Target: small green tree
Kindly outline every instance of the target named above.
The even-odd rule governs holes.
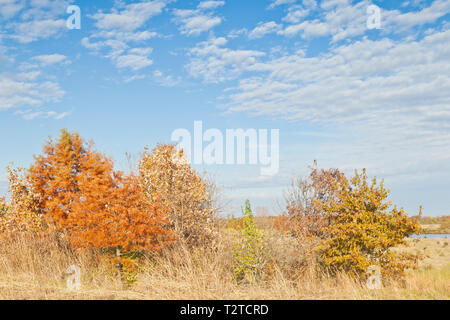
[[[234,273],[238,281],[244,281],[253,282],[260,278],[267,262],[265,249],[263,241],[263,234],[254,221],[254,216],[248,199],[245,203],[245,208],[242,208],[243,217],[242,220],[242,224],[239,228],[240,235],[239,242],[233,246],[234,268]]]

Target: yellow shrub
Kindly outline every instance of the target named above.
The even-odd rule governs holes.
[[[158,145],[149,155],[146,151],[139,165],[139,175],[146,196],[152,201],[156,201],[160,199],[162,203],[168,210],[168,217],[172,227],[180,239],[184,239],[188,244],[195,245],[209,243],[216,238],[216,232],[214,226],[214,219],[216,211],[212,203],[211,196],[208,190],[208,185],[196,172],[183,157],[183,150],[176,151],[175,146],[171,145]]]
[[[365,171],[360,174],[356,174],[349,182],[345,177],[336,184],[336,197],[327,203],[317,202],[318,206],[328,214],[332,224],[324,230],[329,238],[323,241],[319,249],[320,260],[326,267],[332,270],[342,270],[360,275],[364,275],[369,266],[376,265],[380,267],[382,274],[393,276],[402,275],[406,268],[414,267],[420,257],[416,255],[411,255],[396,253],[389,249],[405,243],[405,238],[414,233],[420,233],[420,225],[408,216],[402,209],[399,210],[395,207],[390,210],[391,202],[386,201],[390,190],[384,189],[383,182],[378,185],[375,177],[370,184]]]
[[[34,193],[29,183],[24,175],[24,168],[7,168],[10,194],[11,199],[8,205],[5,200],[0,201],[0,233],[8,232],[10,234],[20,231],[35,231],[40,229],[42,225],[42,218],[37,209],[39,204],[39,196]]]

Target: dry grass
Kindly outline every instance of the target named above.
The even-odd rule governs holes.
[[[223,236],[217,251],[205,249],[189,250],[182,246],[168,250],[157,256],[146,258],[137,277],[137,283],[129,287],[120,287],[115,278],[114,269],[106,263],[102,264],[98,254],[91,252],[77,253],[57,244],[53,237],[19,237],[0,241],[0,299],[7,299],[450,299],[450,249],[445,239],[431,239],[411,240],[412,247],[399,250],[424,250],[429,257],[424,262],[420,270],[408,272],[404,281],[387,282],[381,290],[369,290],[362,284],[344,273],[334,278],[317,272],[309,261],[308,246],[276,233],[267,233],[269,248],[276,263],[273,274],[263,281],[253,284],[237,284],[233,277],[231,248],[232,233],[222,232]],[[82,270],[82,289],[73,292],[66,288],[64,272],[70,264],[78,264]]]

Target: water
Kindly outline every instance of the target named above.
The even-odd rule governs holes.
[[[435,239],[446,238],[450,238],[450,234],[421,234],[419,235],[413,235],[409,237],[414,238],[426,238]]]

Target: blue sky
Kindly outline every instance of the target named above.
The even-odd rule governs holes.
[[[260,176],[259,166],[245,165],[198,166],[198,170],[206,170],[214,176],[233,210],[248,197],[255,206],[266,206],[276,213],[292,177],[306,174],[308,166],[316,159],[320,167],[338,167],[350,175],[354,169],[367,168],[369,175],[385,178],[395,203],[415,214],[422,203],[426,215],[450,214],[450,0],[421,1],[273,0],[248,1],[236,0],[214,1],[122,1],[0,0],[0,169],[12,161],[17,165],[28,166],[49,135],[56,136],[60,128],[74,130],[95,141],[98,148],[114,158],[119,169],[128,169],[126,153],[132,154],[135,162],[146,144],[152,148],[158,142],[170,142],[171,133],[178,128],[193,130],[194,120],[201,120],[205,129],[216,128],[222,131],[235,128],[280,129],[280,170],[275,176]],[[69,30],[66,25],[68,5],[77,5],[81,10],[81,28]],[[381,28],[369,29],[367,8],[374,3],[381,9]],[[0,172],[0,194],[7,191],[5,171]]]

